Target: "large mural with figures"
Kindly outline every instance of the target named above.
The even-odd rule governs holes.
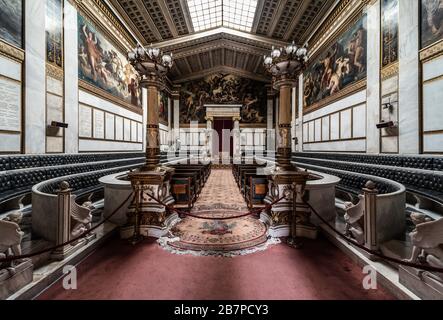
[[[22,47],[23,37],[22,35],[23,31],[23,0],[0,0],[0,39],[18,47]]]
[[[366,16],[364,15],[344,32],[338,38],[333,44],[317,56],[307,69],[304,75],[304,107],[308,107],[318,102],[327,97],[335,95],[348,86],[356,82],[365,78],[367,73],[366,59],[367,45],[367,35]]]
[[[159,118],[159,119],[161,123],[167,126],[169,125],[169,121],[168,116],[169,118],[168,101],[168,96],[166,92],[162,91],[158,94]]]
[[[180,100],[180,124],[188,124],[192,121],[197,121],[200,123],[205,123],[205,104],[242,104],[241,113],[242,118],[241,122],[245,124],[265,124],[267,112],[266,107],[267,92],[264,83],[228,74],[215,74],[202,79],[191,81],[184,84],[181,89]]]
[[[78,34],[79,78],[133,105],[141,107],[141,91],[139,87],[136,71],[129,63],[124,55],[101,34],[96,29],[92,24],[79,14],[78,17]]]
[[[443,39],[443,0],[421,0],[421,30],[421,42],[422,48],[426,47],[442,39]]]
[[[399,4],[398,0],[383,0],[382,9],[382,32],[383,36],[382,47],[382,63],[383,67],[395,62],[398,61],[398,34]]]

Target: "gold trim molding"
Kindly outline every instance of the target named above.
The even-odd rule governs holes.
[[[100,98],[117,105],[135,113],[142,115],[143,113],[143,109],[144,108],[135,106],[112,95],[104,90],[100,89],[93,85],[86,82],[87,81],[81,80],[79,78],[79,88],[85,90],[90,93]]]
[[[63,69],[54,66],[54,65],[47,63],[46,64],[46,75],[61,81],[64,81],[64,73]]]
[[[6,56],[15,60],[19,62],[23,62],[25,59],[25,52],[21,49],[9,44],[6,42],[2,40],[0,40],[0,53],[6,55]]]
[[[395,62],[383,68],[381,72],[381,79],[382,81],[392,77],[399,74],[399,62]]]
[[[441,55],[443,55],[443,40],[440,40],[434,44],[424,49],[420,52],[420,60],[424,62]]]

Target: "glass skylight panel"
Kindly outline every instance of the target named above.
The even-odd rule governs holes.
[[[257,7],[257,0],[223,0],[224,21],[224,26],[235,29],[243,31],[250,32],[252,28],[254,18]]]
[[[257,0],[187,0],[188,6],[195,32],[222,26],[247,32],[251,32],[257,6]]]
[[[188,6],[195,32],[203,31],[204,30],[217,27],[222,25],[222,0],[188,0]]]

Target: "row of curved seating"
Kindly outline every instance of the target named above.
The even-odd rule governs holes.
[[[0,203],[30,192],[33,186],[43,181],[50,180],[57,177],[67,176],[108,169],[113,168],[118,168],[130,165],[136,165],[138,166],[144,163],[144,158],[139,157],[132,159],[107,161],[101,162],[71,165],[56,166],[52,167],[12,171],[7,171],[0,174]]]
[[[0,171],[5,171],[52,166],[60,166],[65,165],[86,163],[106,161],[126,159],[141,157],[144,157],[144,153],[136,152],[138,153],[130,152],[124,153],[105,153],[83,154],[74,154],[52,155],[22,155],[0,156]]]
[[[420,169],[424,170],[443,171],[443,157],[429,156],[388,155],[378,155],[358,154],[328,153],[306,152],[301,153],[294,153],[293,156],[296,157],[311,158],[329,160],[338,161],[355,162],[368,164],[390,166],[406,168]]]
[[[335,159],[336,160],[328,159],[331,157],[321,153],[317,154],[317,158],[309,157],[304,157],[305,153],[297,154],[292,160],[301,165],[305,164],[341,170],[351,172],[376,176],[392,180],[402,184],[411,192],[418,193],[438,201],[443,201],[443,174],[436,172],[406,168],[399,166],[394,168],[392,167],[368,164]],[[338,159],[350,159],[340,157]]]

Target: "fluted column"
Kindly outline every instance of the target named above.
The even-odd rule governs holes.
[[[234,163],[238,163],[241,162],[241,150],[240,131],[240,123],[241,117],[234,117],[233,119],[234,123],[233,130],[233,151]]]

